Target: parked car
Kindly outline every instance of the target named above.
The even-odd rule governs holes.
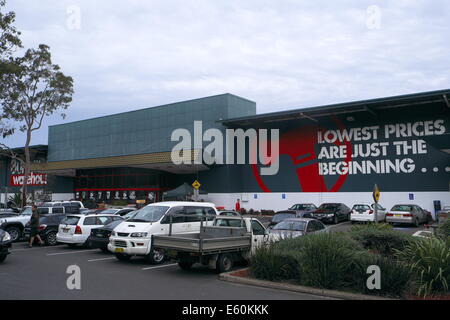
[[[11,243],[21,239],[23,231],[27,222],[29,222],[31,218],[32,211],[31,207],[26,207],[20,214],[16,214],[4,215],[0,216],[0,229],[4,230],[9,234],[11,238]]]
[[[156,234],[152,236],[153,246],[160,251],[167,251],[178,263],[179,267],[186,270],[190,268],[195,263],[201,263],[211,269],[215,269],[217,273],[226,272],[230,271],[236,261],[248,260],[258,247],[266,245],[269,241],[269,235],[266,229],[259,220],[252,218],[246,218],[234,216],[216,216],[212,226],[202,226],[201,229],[194,233],[185,234],[163,235]]]
[[[70,206],[75,206],[79,208],[84,208],[84,206],[82,202],[81,201],[77,201],[71,200],[73,201],[61,201],[45,202],[40,206],[45,207],[56,207],[65,206],[63,207]]]
[[[399,204],[393,206],[390,211],[386,215],[386,222],[392,224],[396,223],[403,224],[412,224],[417,227],[419,224],[427,222],[428,216],[426,212],[422,208],[417,205],[413,204]]]
[[[297,217],[306,218],[312,218],[312,214],[317,208],[315,204],[309,203],[300,203],[294,205],[290,208],[287,210],[292,210],[296,211],[297,215]]]
[[[352,223],[359,222],[375,222],[375,205],[377,209],[377,221],[382,222],[386,220],[386,209],[379,204],[375,204],[370,205],[364,204],[355,204],[351,211],[351,217],[350,219]]]
[[[219,210],[218,214],[221,216],[232,216],[239,217],[242,215],[236,211],[232,210]]]
[[[52,246],[57,244],[56,234],[57,235],[59,225],[66,216],[65,214],[53,214],[51,215],[44,215],[40,217],[39,235],[46,245]],[[28,240],[30,237],[30,221],[25,226],[23,234],[25,239]]]
[[[315,219],[305,218],[295,218],[284,220],[273,227],[269,232],[271,236],[270,239],[275,241],[288,238],[294,238],[309,234],[328,232],[328,228],[321,222]]]
[[[269,229],[272,228],[279,223],[287,219],[297,218],[297,212],[293,210],[283,210],[285,211],[280,211],[276,212],[269,223],[268,227]]]
[[[124,216],[130,212],[135,211],[137,210],[134,208],[108,208],[110,209],[106,209],[100,212],[103,214],[113,214],[121,216]]]
[[[336,224],[342,221],[346,221],[350,220],[350,216],[351,210],[345,204],[339,203],[323,203],[313,214],[313,218],[317,219],[323,222],[330,222]]]
[[[91,233],[88,239],[88,246],[94,249],[96,248],[100,249],[105,252],[108,252],[108,248],[107,248],[112,231],[122,222],[128,220],[134,216],[139,210],[134,210],[123,216],[123,220],[117,220],[110,223],[102,227],[94,228],[91,231]]]
[[[6,258],[10,251],[12,240],[8,232],[5,231],[0,229],[0,263],[2,263]]]
[[[66,244],[70,246],[83,245],[87,245],[87,240],[93,228],[101,227],[115,221],[124,219],[120,216],[108,214],[100,214],[90,214],[86,215],[82,214],[74,215],[67,215],[61,222],[58,228],[57,238],[57,242]]]
[[[117,226],[111,234],[108,250],[114,253],[117,259],[122,260],[128,260],[133,256],[141,256],[146,258],[150,263],[157,264],[162,263],[165,258],[165,252],[157,250],[152,250],[151,237],[153,234],[186,233],[192,233],[199,232],[201,224],[206,225],[211,225],[213,220],[217,215],[217,211],[213,203],[201,202],[189,202],[173,201],[171,202],[162,202],[150,204],[139,210],[139,212],[127,221]]]

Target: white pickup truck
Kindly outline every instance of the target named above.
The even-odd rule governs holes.
[[[168,256],[178,261],[179,266],[184,269],[188,269],[195,263],[200,263],[207,266],[211,269],[215,269],[218,273],[230,271],[235,261],[242,260],[247,260],[255,249],[269,242],[269,234],[265,227],[257,219],[227,216],[219,216],[214,219],[212,226],[202,226],[199,233],[187,233],[172,235],[152,235],[152,246],[154,250],[164,250]]]

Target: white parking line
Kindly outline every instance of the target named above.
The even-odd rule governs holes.
[[[177,265],[177,263],[172,263],[174,264],[169,264],[160,266],[156,266],[152,267],[142,268],[142,270],[147,270],[166,267]]]
[[[48,249],[56,247],[59,247],[57,246],[44,246],[40,247],[39,246],[31,248],[16,249],[12,249],[11,252],[24,251],[28,251],[42,249]],[[62,246],[61,244],[60,246]]]
[[[98,251],[98,249],[88,249],[90,250],[75,251],[65,252],[53,253],[47,254],[47,256],[64,255],[69,254],[73,254],[86,252],[93,251]]]
[[[109,258],[104,258],[92,259],[88,260],[88,262],[92,262],[99,261],[108,260],[117,259],[114,257],[107,257]]]

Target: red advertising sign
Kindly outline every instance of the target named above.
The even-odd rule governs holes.
[[[28,179],[27,185],[30,186],[42,186],[47,185],[47,174],[39,173],[31,173]],[[24,179],[24,175],[22,174],[12,174],[10,177],[10,185],[13,186],[19,187],[23,185]]]

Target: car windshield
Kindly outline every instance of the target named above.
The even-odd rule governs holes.
[[[309,210],[312,206],[308,204],[298,204],[294,205],[291,209],[298,210]]]
[[[354,205],[353,209],[356,210],[364,210],[362,211],[370,210],[370,207],[367,205]]]
[[[118,212],[120,210],[118,209],[107,209],[100,212],[103,214],[114,214]]]
[[[324,210],[333,210],[337,208],[339,206],[336,204],[322,204],[319,208],[319,209]]]
[[[272,219],[272,223],[273,222],[277,223],[282,221],[286,219],[293,218],[295,217],[295,214],[293,213],[276,213]]]
[[[224,219],[216,218],[214,224],[214,226],[233,227],[244,227],[243,220],[239,219]]]
[[[129,222],[155,222],[161,219],[170,207],[166,206],[155,206],[151,205],[153,206],[147,206],[139,210],[139,212],[135,214],[132,218],[127,221]]]
[[[131,211],[123,216],[124,219],[127,220],[131,218],[139,212],[141,210],[134,210],[136,211]]]
[[[286,221],[286,220],[277,224],[273,229],[276,230],[283,230],[300,231],[304,231],[306,226],[306,222],[304,221]]]
[[[80,217],[74,216],[68,216],[62,220],[61,224],[72,225],[77,225],[78,221],[79,221]]]
[[[21,215],[31,215],[32,213],[32,208],[30,207],[28,207],[24,209],[21,213]]]
[[[412,211],[412,206],[408,205],[396,205],[390,210],[393,211]]]

